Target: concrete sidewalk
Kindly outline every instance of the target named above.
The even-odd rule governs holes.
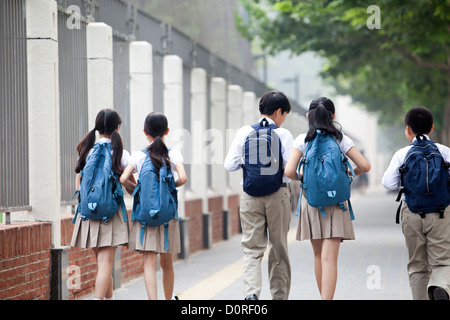
[[[395,224],[395,214],[397,206],[394,195],[374,187],[363,194],[353,192],[352,203],[356,219],[354,223],[356,240],[343,242],[340,249],[338,265],[338,280],[335,295],[336,300],[353,299],[361,300],[382,299],[392,300],[405,299],[412,299],[410,291],[406,267],[408,256],[400,225]],[[228,240],[218,243],[210,249],[193,254],[187,259],[174,262],[175,276],[175,294],[184,300],[243,300],[242,261],[242,253],[240,247],[241,235],[237,235]],[[292,283],[289,299],[321,299],[315,281],[312,249],[309,241],[300,242],[295,240],[298,218],[293,215],[289,239],[289,246],[292,274]],[[123,284],[114,294],[116,300],[147,300],[143,276]],[[267,260],[263,260],[263,288],[260,299],[271,299],[267,275]],[[163,300],[162,273],[158,270],[158,297]]]

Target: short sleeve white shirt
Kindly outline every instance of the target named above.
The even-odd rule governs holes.
[[[249,135],[254,130],[251,125],[245,125],[238,130],[232,143],[230,147],[226,157],[224,161],[224,168],[228,171],[235,171],[241,168],[241,165],[244,164],[243,151],[243,147],[245,143],[246,139]],[[281,143],[281,149],[283,160],[283,168],[285,168],[289,158],[292,147],[293,139],[292,134],[287,129],[279,127],[273,131],[279,136]],[[283,182],[286,183],[291,180],[283,174]],[[266,118],[269,124],[276,124],[271,118]],[[261,122],[263,118],[260,118],[258,122]]]
[[[133,166],[135,170],[134,169],[134,173],[140,174],[141,169],[147,155],[146,153],[141,150],[134,152],[133,153],[130,159],[129,164]],[[175,149],[170,149],[169,152],[169,158],[171,162],[171,171],[173,172],[177,172],[175,165],[179,163],[184,161],[181,153],[179,150]]]
[[[125,169],[129,162],[131,157],[129,152],[128,151],[124,149],[122,155],[121,161],[121,165],[122,169]],[[97,143],[111,143],[111,139],[105,138],[100,138]],[[86,158],[86,162],[91,154],[92,154],[94,150],[92,147]],[[113,150],[111,150],[111,155],[113,154]]]
[[[406,155],[412,146],[409,145],[398,150],[393,156],[387,169],[384,174],[382,178],[382,184],[386,189],[394,191],[400,188],[400,175],[399,168],[404,164]],[[442,156],[446,162],[450,162],[450,148],[447,147],[436,142],[435,144]],[[429,138],[426,134],[425,136],[429,141]],[[405,195],[402,195],[403,200]],[[417,140],[415,137],[413,141]]]
[[[293,147],[298,149],[302,152],[303,156],[305,155],[307,148],[307,143],[305,143],[306,133],[302,134],[301,134],[294,140]],[[354,142],[347,136],[343,133],[342,132],[343,135],[342,140],[338,143],[341,150],[343,154],[347,154],[348,151],[354,146]]]

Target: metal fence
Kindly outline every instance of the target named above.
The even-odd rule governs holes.
[[[58,31],[59,73],[60,130],[61,183],[61,199],[62,203],[66,203],[70,201],[74,193],[75,185],[75,176],[74,169],[78,156],[76,150],[77,143],[81,140],[88,130],[88,100],[87,69],[86,36],[86,22],[81,20],[79,28],[67,28],[67,21],[71,13],[60,8],[58,11]]]
[[[0,57],[0,130],[1,134],[0,151],[0,212],[7,212],[30,209],[29,196],[28,143],[28,119],[27,96],[27,58],[26,35],[25,0],[2,0],[0,4]]]
[[[164,102],[163,65],[163,57],[168,54],[179,55],[183,61],[184,80],[184,127],[190,130],[190,70],[195,67],[204,68],[209,77],[223,77],[228,83],[239,85],[246,91],[253,91],[258,97],[270,89],[260,80],[229,63],[178,30],[139,9],[133,1],[115,0],[56,0],[58,7],[59,90],[60,107],[61,171],[61,204],[71,203],[75,180],[74,167],[77,160],[76,145],[89,129],[88,116],[87,58],[86,51],[86,26],[88,21],[104,22],[113,28],[114,106],[122,116],[123,120],[121,134],[126,150],[130,148],[129,107],[129,42],[136,40],[150,42],[153,48],[153,103],[155,111],[163,111]],[[0,47],[0,124],[1,135],[0,154],[0,212],[30,209],[28,179],[27,59],[26,40],[25,0],[1,0],[0,5],[0,33],[2,45]],[[67,21],[72,13],[69,9],[75,5],[81,12],[80,28],[68,28]],[[293,100],[293,111],[304,114],[304,110]],[[207,128],[211,125],[208,119]]]

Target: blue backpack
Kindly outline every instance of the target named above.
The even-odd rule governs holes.
[[[93,152],[89,157],[84,168],[80,171],[81,177],[80,189],[75,192],[74,197],[77,193],[79,202],[75,216],[72,222],[75,223],[77,215],[79,212],[83,220],[101,220],[108,222],[114,216],[118,209],[119,205],[121,205],[124,221],[127,221],[126,209],[123,198],[123,191],[117,174],[112,171],[111,143],[98,143],[93,146]]]
[[[400,201],[402,193],[404,193],[407,206],[411,212],[419,214],[423,219],[426,213],[439,212],[442,219],[446,207],[450,204],[450,183],[448,171],[450,164],[444,160],[436,145],[432,141],[428,140],[422,135],[418,135],[408,151],[406,155],[404,164],[399,169],[400,175],[401,187],[396,201]],[[399,218],[401,202],[397,210],[396,223],[399,223]]]
[[[299,215],[301,207],[302,192],[306,189],[306,197],[308,204],[319,209],[323,217],[327,216],[323,208],[324,207],[335,205],[339,205],[343,211],[347,211],[344,202],[348,201],[349,212],[352,220],[354,220],[353,212],[350,201],[350,185],[353,180],[354,172],[347,158],[341,151],[339,145],[334,137],[317,129],[317,134],[314,140],[308,143],[307,150],[299,165],[298,170],[299,174],[303,165],[303,177],[296,215]],[[353,176],[349,176],[348,170],[349,168]]]
[[[275,124],[271,124],[264,118],[261,122],[252,125],[253,130],[246,139],[243,149],[244,158],[243,171],[243,190],[249,195],[258,197],[267,195],[278,191],[282,183],[283,171],[282,166],[283,162],[280,137],[273,131],[278,128]]]
[[[141,169],[137,183],[133,193],[134,201],[132,216],[132,221],[137,220],[141,225],[140,241],[142,245],[146,226],[155,226],[164,225],[165,243],[165,250],[169,249],[168,224],[174,218],[178,219],[177,209],[178,205],[177,192],[173,175],[170,169],[164,164],[159,170],[159,176],[157,173],[146,148],[143,152],[147,154]]]

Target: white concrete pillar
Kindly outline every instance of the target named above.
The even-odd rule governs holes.
[[[182,59],[175,55],[166,55],[163,60],[163,72],[164,94],[164,113],[168,119],[169,126],[170,130],[169,134],[166,138],[166,144],[170,147],[176,148],[182,151],[183,145],[180,132],[183,128],[183,72]]]
[[[55,249],[61,245],[61,208],[60,201],[61,197],[60,162],[59,109],[58,64],[58,38],[57,15],[57,1],[49,0],[36,1],[26,0],[26,7],[28,90],[29,177],[30,203],[32,207],[32,212],[14,214],[12,219],[24,221],[48,221],[52,223],[52,245]]]
[[[380,154],[377,149],[377,138],[378,124],[378,120],[376,116],[368,113],[367,116],[367,135],[366,152],[364,155],[370,162],[372,167],[368,174],[369,184],[374,185],[378,184],[381,179],[383,175],[383,169],[380,170],[379,159],[378,155]]]
[[[226,150],[229,150],[230,145],[234,138],[237,131],[243,124],[243,118],[244,114],[243,105],[243,90],[241,86],[235,85],[229,85],[227,95],[228,93],[228,97],[227,118],[227,139]],[[229,195],[233,194],[240,193],[242,189],[240,183],[242,179],[242,170],[239,170],[231,172],[227,172],[228,176],[228,189],[227,191]]]
[[[228,210],[227,191],[227,172],[223,168],[223,164],[226,154],[226,138],[227,106],[226,102],[227,98],[227,81],[223,78],[215,77],[211,79],[210,91],[211,99],[210,121],[211,127],[208,131],[208,138],[209,144],[206,149],[209,159],[208,161],[211,165],[211,193],[217,195],[222,195],[223,197],[224,210]]]
[[[257,104],[256,94],[254,92],[246,91],[245,93],[244,91],[243,102],[243,123],[246,124],[252,124],[256,123],[259,118],[260,115],[259,110]]]
[[[153,57],[151,44],[145,41],[134,41],[130,43],[129,51],[130,89],[130,122],[131,134],[130,145],[131,143],[130,151],[142,150],[148,143],[147,139],[142,131],[144,127],[144,121],[146,116],[153,111]]]
[[[88,91],[88,110],[89,131],[95,126],[95,119],[99,111],[105,108],[113,108],[113,67],[112,28],[104,23],[100,22],[92,22],[87,25],[86,32],[87,59]]]
[[[183,145],[186,132],[183,127],[183,65],[182,60],[179,56],[173,55],[166,55],[163,60],[163,72],[164,94],[164,113],[168,119],[169,133],[165,138],[165,142],[169,148],[178,149],[183,155]],[[178,214],[180,218],[185,218],[184,198],[185,188],[181,186],[178,193],[178,200],[179,204]]]
[[[191,191],[194,196],[202,199],[202,203],[203,213],[208,212],[208,200],[207,196],[208,180],[208,171],[207,160],[204,156],[205,146],[204,136],[206,132],[207,116],[207,75],[206,70],[199,68],[194,68],[191,72],[191,152],[192,156],[190,181],[192,186]]]

